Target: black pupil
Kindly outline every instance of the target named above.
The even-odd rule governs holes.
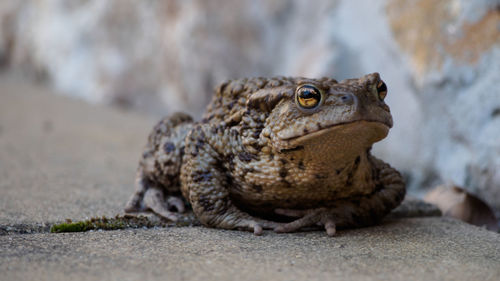
[[[300,91],[299,94],[299,98],[306,99],[314,99],[318,101],[320,100],[321,96],[318,90],[312,87],[308,86],[304,86]]]
[[[388,91],[387,90],[387,87],[385,83],[383,82],[382,81],[381,85],[378,86],[377,89],[379,93],[384,92]]]

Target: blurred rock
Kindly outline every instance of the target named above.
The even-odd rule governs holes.
[[[469,190],[483,198],[500,211],[500,92],[498,87],[500,80],[500,14],[500,1],[434,0],[404,1],[390,0],[387,6],[388,18],[395,38],[404,52],[409,57],[416,94],[421,105],[423,126],[421,127],[423,154],[415,157],[424,159],[429,169],[438,171],[434,183],[451,181],[463,186],[467,186]]]
[[[292,49],[297,46],[286,46],[291,41],[297,41],[300,46],[317,36],[304,26],[299,25],[297,20],[302,19],[316,25],[325,18],[324,14],[331,10],[327,7],[297,16],[297,12],[307,6],[299,1],[292,2],[264,1],[135,1],[131,0],[89,1],[46,0],[17,2],[13,0],[3,4],[3,27],[6,31],[3,36],[15,43],[10,48],[6,42],[0,48],[11,52],[8,59],[12,66],[22,66],[38,76],[46,76],[51,84],[64,93],[95,102],[113,103],[149,112],[158,116],[176,110],[186,111],[196,116],[200,116],[215,86],[225,80],[247,76],[266,76],[282,73],[279,69],[288,63],[285,58],[295,53]]]
[[[454,185],[441,185],[427,193],[424,199],[428,203],[436,205],[440,209],[444,216],[452,217],[474,225],[486,227],[487,229],[498,232],[499,228],[498,222],[491,208],[480,199],[464,190],[464,189]]]
[[[46,80],[63,93],[99,103],[108,103],[149,113],[157,117],[180,110],[200,117],[214,87],[223,80],[247,76],[296,75],[313,77],[328,76],[343,79],[378,71],[389,86],[388,101],[396,123],[387,139],[374,147],[374,152],[405,173],[409,181],[410,192],[450,180],[469,188],[500,211],[500,96],[498,88],[500,73],[500,0],[384,0],[380,1],[352,0],[287,1],[201,1],[135,1],[131,0],[87,1],[45,0],[31,1],[5,0],[0,3],[0,61],[12,68],[19,68]]]
[[[420,199],[410,196],[406,196],[403,202],[396,208],[392,212],[388,214],[388,218],[398,218],[419,217],[423,217],[442,216],[441,210],[435,205],[424,201]]]

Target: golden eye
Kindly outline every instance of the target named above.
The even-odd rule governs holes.
[[[313,109],[319,106],[321,102],[322,98],[322,93],[319,89],[314,86],[306,84],[301,86],[297,88],[296,93],[296,102],[299,107],[305,109]]]
[[[382,81],[379,81],[378,85],[377,83],[377,91],[379,99],[382,101],[384,100],[387,94],[387,88],[386,84]]]

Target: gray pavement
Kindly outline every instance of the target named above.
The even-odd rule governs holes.
[[[35,87],[11,76],[0,76],[0,224],[33,223],[53,222],[70,218],[81,219],[98,214],[111,216],[121,211],[124,203],[132,193],[136,166],[148,133],[155,122],[141,116],[97,106],[90,106],[82,101],[77,101],[50,93],[42,87]]]
[[[336,237],[330,239],[322,232],[309,232],[290,234],[276,234],[268,232],[258,238],[247,232],[228,231],[198,227],[179,227],[55,234],[47,233],[43,226],[66,219],[83,219],[87,217],[118,214],[132,191],[136,164],[147,135],[155,120],[136,114],[100,106],[91,105],[54,94],[40,86],[27,83],[12,75],[0,74],[0,230],[0,280],[138,280],[416,280],[500,280],[500,234],[441,217],[387,219],[380,226],[340,231]],[[12,230],[21,227],[34,233],[19,234]]]

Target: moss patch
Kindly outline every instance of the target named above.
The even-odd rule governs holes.
[[[64,223],[54,224],[50,229],[50,233],[73,232],[83,232],[93,230],[114,230],[132,228],[148,228],[157,227],[180,226],[190,226],[199,225],[199,223],[192,215],[188,215],[178,222],[168,222],[160,219],[156,220],[143,216],[136,216],[128,215],[120,216],[118,215],[113,218],[101,217],[97,217],[82,221],[73,222],[72,220],[68,219]]]

